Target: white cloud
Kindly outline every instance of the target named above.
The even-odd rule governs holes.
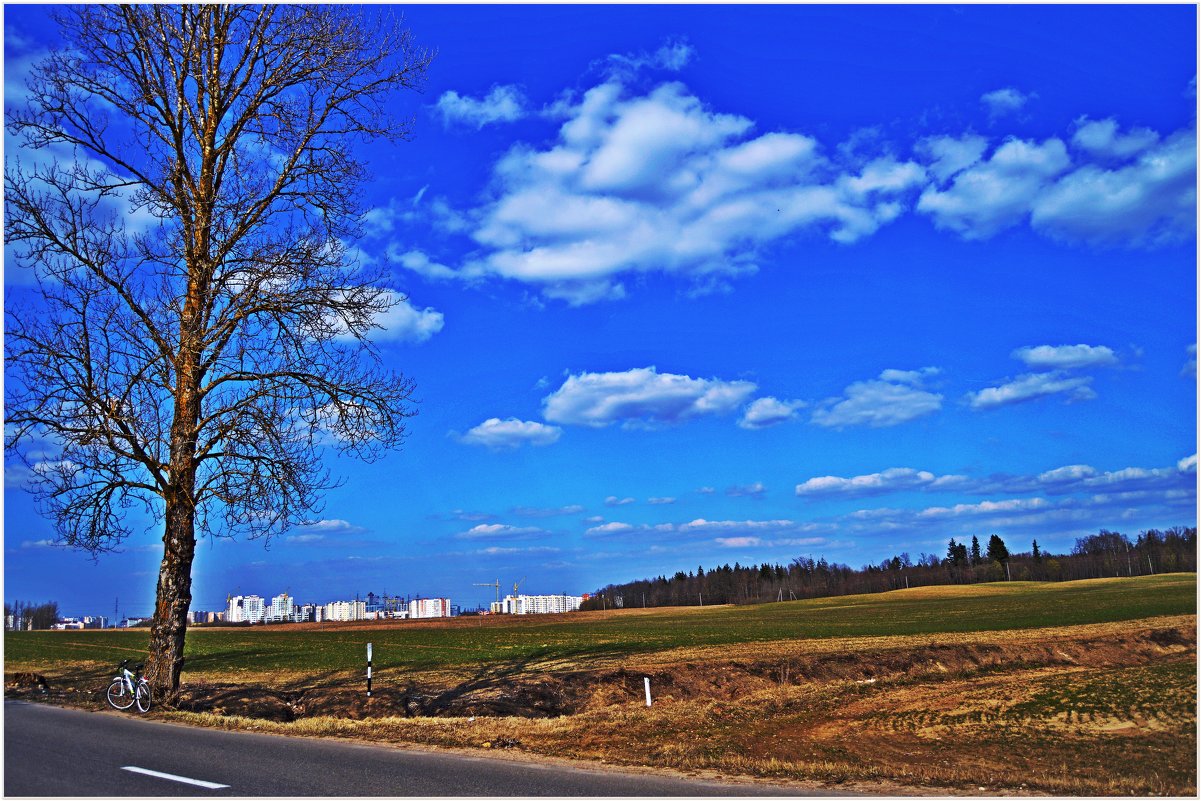
[[[466,531],[455,535],[460,539],[498,539],[537,536],[547,534],[545,530],[535,527],[520,527],[504,524],[479,524]]]
[[[541,518],[579,514],[585,511],[585,507],[578,504],[574,504],[565,506],[550,508],[524,507],[516,507],[511,510],[513,514],[523,517]]]
[[[925,368],[920,371],[884,370],[879,379],[857,382],[847,387],[842,398],[831,398],[822,402],[812,415],[812,423],[826,427],[840,428],[850,426],[888,427],[900,424],[934,412],[941,408],[942,396],[922,389],[922,378],[939,372],[934,368]]]
[[[587,91],[577,103],[562,103],[555,109],[565,118],[557,141],[543,149],[517,144],[494,165],[497,200],[476,211],[480,221],[472,237],[487,249],[463,267],[464,276],[496,275],[537,285],[549,296],[565,297],[578,304],[622,296],[618,275],[654,271],[683,275],[700,284],[712,283],[714,275],[739,275],[754,269],[758,248],[802,229],[824,230],[836,241],[853,242],[891,221],[904,210],[904,197],[917,189],[924,177],[924,167],[877,157],[855,172],[841,171],[818,154],[815,139],[794,132],[769,132],[751,138],[752,120],[708,109],[680,83],[663,84],[646,95],[629,97],[620,81],[612,80]]]
[[[610,522],[588,528],[585,533],[591,535],[625,534],[636,530],[636,527],[630,524],[622,522]]]
[[[1031,224],[1038,231],[1053,238],[1102,244],[1118,243],[1149,244],[1177,241],[1194,234],[1196,222],[1196,137],[1194,130],[1178,132],[1161,143],[1142,152],[1132,164],[1113,169],[1087,165],[1067,174],[1032,201]]]
[[[444,126],[449,127],[456,124],[474,126],[477,130],[494,123],[515,121],[525,116],[525,99],[523,93],[516,86],[494,86],[487,95],[479,99],[461,95],[454,91],[447,91],[440,97],[435,106],[435,110],[441,115]]]
[[[755,532],[759,533],[768,532],[792,532],[804,527],[789,519],[735,521],[731,520],[711,521],[700,517],[689,522],[678,525],[676,531],[687,534],[694,533],[708,534],[721,533]]]
[[[58,547],[62,544],[49,539],[42,539],[33,541],[27,540],[22,542],[20,546],[22,549],[49,548]]]
[[[623,372],[583,373],[568,376],[560,388],[543,400],[543,416],[548,421],[562,424],[601,427],[620,422],[627,426],[672,424],[703,416],[726,414],[735,410],[757,387],[751,382],[695,378],[667,373],[661,374],[652,366]]]
[[[729,497],[743,497],[762,498],[766,491],[765,485],[760,482],[755,482],[748,485],[740,485],[732,486],[726,489],[726,495]]]
[[[297,531],[312,534],[349,534],[362,533],[367,530],[342,519],[321,519],[323,520],[312,521],[296,527]]]
[[[952,507],[931,507],[921,510],[917,516],[922,518],[939,517],[978,516],[991,515],[1046,508],[1048,502],[1043,498],[1026,498],[1024,499],[1010,499],[1002,501],[984,501],[972,504],[958,504]]]
[[[746,429],[761,429],[777,425],[797,417],[796,411],[806,405],[801,401],[781,401],[773,397],[764,397],[757,399],[747,406],[742,417],[738,422],[739,426]]]
[[[1045,368],[1068,369],[1087,367],[1114,365],[1118,363],[1117,357],[1109,347],[1079,344],[1055,346],[1045,345],[1019,348],[1010,355],[1033,368]]]
[[[914,147],[917,153],[931,162],[926,169],[941,183],[945,182],[954,175],[979,162],[987,148],[989,142],[985,137],[973,134],[965,134],[958,138],[947,136],[929,137],[918,142]]]
[[[541,546],[525,548],[520,548],[500,547],[494,546],[481,549],[475,552],[480,555],[491,556],[501,556],[521,554],[549,554],[560,553],[561,549],[548,546]]]
[[[515,448],[523,445],[544,446],[552,444],[560,438],[562,432],[560,428],[533,421],[524,421],[511,417],[504,420],[493,418],[486,420],[457,438],[463,444],[480,445],[495,449],[504,449]]]
[[[395,305],[385,313],[375,318],[375,322],[382,328],[369,334],[374,341],[398,341],[414,343],[424,343],[444,328],[444,314],[431,308],[420,309],[405,300]]]
[[[1072,143],[1094,156],[1113,159],[1125,159],[1145,150],[1158,142],[1159,136],[1155,131],[1145,128],[1134,129],[1123,135],[1118,133],[1118,124],[1114,119],[1098,120],[1090,120],[1085,116],[1077,120],[1077,129],[1072,138]]]
[[[1077,464],[1065,466],[1041,473],[1037,478],[1039,482],[1048,483],[1075,482],[1097,475],[1096,469],[1090,466]]]
[[[1196,357],[1197,347],[1196,343],[1192,343],[1186,350],[1188,355],[1188,359],[1182,369],[1182,374],[1195,377],[1197,372],[1197,361]]]
[[[999,117],[1020,110],[1034,95],[1027,95],[1012,87],[1007,87],[983,94],[980,99],[987,107],[991,117]]]
[[[1182,473],[1195,473],[1197,469],[1197,455],[1195,452],[1193,455],[1180,459],[1177,464],[1177,469]]]
[[[431,280],[446,280],[458,277],[458,273],[453,268],[433,261],[424,252],[413,250],[398,253],[393,256],[402,267]]]
[[[636,502],[633,497],[620,498],[612,495],[607,497],[604,502],[606,506],[613,507],[632,504]]]
[[[908,468],[890,468],[880,472],[847,478],[832,476],[813,477],[796,486],[795,494],[799,496],[815,496],[834,495],[852,497],[872,495],[916,489],[953,487],[966,482],[965,476],[949,475],[939,477],[930,472]]]
[[[670,505],[676,503],[676,498],[672,497],[652,497],[647,499],[647,503],[653,505]]]
[[[1064,395],[1069,402],[1093,399],[1097,395],[1090,387],[1092,376],[1068,376],[1065,372],[1057,370],[1051,372],[1022,375],[1000,386],[988,388],[966,395],[971,408],[977,410],[989,409],[1019,403],[1053,395]]]
[[[652,53],[641,52],[637,54],[613,54],[608,57],[609,66],[618,74],[635,72],[647,68],[653,68],[676,72],[683,69],[695,56],[695,50],[684,40],[673,40],[667,42]]]
[[[757,537],[744,536],[742,537],[723,537],[715,538],[715,541],[719,546],[732,548],[739,547],[756,547],[762,544],[763,540]]]
[[[984,239],[1022,222],[1030,212],[1032,203],[1054,178],[1069,168],[1070,160],[1063,142],[1053,137],[1039,144],[1014,138],[1008,140],[998,148],[989,159],[959,173],[949,187],[942,191],[930,185],[922,194],[917,204],[918,211],[932,215],[936,226],[953,230],[967,239]]]

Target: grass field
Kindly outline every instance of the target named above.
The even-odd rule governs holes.
[[[185,676],[262,673],[332,674],[362,670],[366,643],[372,641],[376,671],[417,671],[480,666],[497,661],[525,660],[582,665],[595,661],[603,663],[680,648],[854,637],[894,637],[1070,626],[1196,613],[1196,582],[1194,573],[1052,584],[1020,582],[941,587],[750,606],[694,607],[526,617],[463,618],[445,623],[406,621],[364,629],[330,623],[324,628],[285,626],[242,628],[192,628],[187,641]],[[14,669],[44,669],[56,664],[91,662],[107,665],[146,653],[147,630],[8,633],[5,638],[5,660]]]
[[[155,714],[204,725],[443,747],[505,749],[510,756],[538,755],[887,791],[1123,795],[1193,795],[1196,788],[1196,576],[1174,575],[1050,584],[1007,583],[931,588],[753,606],[628,610],[539,617],[191,630],[178,709]],[[4,640],[8,693],[35,695],[10,681],[16,672],[39,672],[51,682],[51,701],[94,706],[115,662],[145,654],[146,631],[9,633]],[[374,643],[375,697],[363,698],[365,643]],[[656,704],[648,710],[642,699],[642,676],[652,679]]]

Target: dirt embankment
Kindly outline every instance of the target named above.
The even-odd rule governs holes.
[[[649,677],[657,703],[702,700],[731,701],[787,686],[945,678],[981,673],[1053,667],[1138,666],[1196,650],[1196,627],[1174,623],[1098,633],[1091,629],[1076,635],[1010,636],[1003,633],[970,641],[897,639],[884,644],[840,650],[808,649],[800,642],[756,644],[755,649],[733,649],[724,660],[707,653],[656,654],[653,663],[634,667],[545,671],[500,664],[483,665],[476,673],[439,683],[404,681],[393,675],[378,675],[372,697],[367,699],[362,681],[331,680],[314,686],[273,686],[254,684],[185,683],[171,705],[180,710],[285,722],[308,717],[327,716],[352,719],[391,717],[556,717],[638,702],[643,696],[643,678]],[[11,697],[33,697],[68,704],[103,704],[108,674],[85,673],[46,678],[37,673],[6,675],[6,693]]]

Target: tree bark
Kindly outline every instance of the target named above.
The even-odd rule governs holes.
[[[185,497],[175,496],[167,501],[164,539],[164,554],[158,580],[155,612],[151,632],[150,655],[146,674],[156,697],[168,701],[178,689],[184,661],[184,647],[188,612],[191,601],[192,566],[195,550],[194,513]]]

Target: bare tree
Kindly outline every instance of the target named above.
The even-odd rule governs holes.
[[[327,445],[367,459],[400,445],[412,408],[412,381],[382,368],[368,337],[380,315],[405,299],[351,257],[360,212],[355,199],[366,170],[354,151],[358,142],[376,137],[403,138],[408,128],[387,113],[396,89],[420,87],[431,59],[399,25],[380,27],[346,6],[90,5],[58,14],[65,45],[32,70],[23,106],[8,114],[7,124],[33,155],[5,167],[5,239],[35,271],[40,291],[29,306],[8,308],[7,447],[32,466],[32,489],[63,543],[97,553],[112,549],[131,533],[130,510],[145,510],[165,532],[147,674],[160,693],[178,690],[197,534],[271,537],[311,517],[333,481],[319,459]]]

